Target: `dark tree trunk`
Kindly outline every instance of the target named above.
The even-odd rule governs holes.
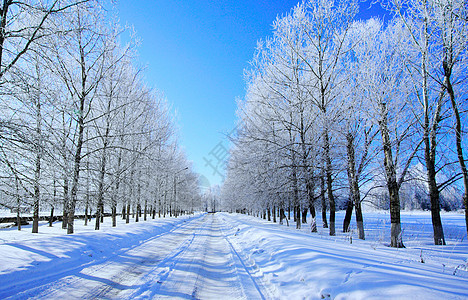
[[[89,213],[88,215],[89,205],[87,201],[85,208],[85,220],[84,225],[87,226],[89,217],[88,218]]]
[[[353,206],[352,196],[350,196],[347,202],[345,217],[343,223],[343,232],[349,232],[350,230],[350,224],[352,216]]]
[[[329,235],[334,237],[335,233],[335,213],[336,209],[335,205],[335,201],[333,193],[333,189],[332,182],[333,184],[332,173],[332,167],[330,153],[330,142],[328,132],[328,130],[325,126],[324,136],[325,150],[326,170],[327,192],[330,208]]]
[[[399,187],[396,177],[396,170],[394,165],[391,144],[388,129],[388,123],[387,118],[388,112],[385,103],[381,103],[381,108],[382,118],[380,121],[380,129],[384,153],[384,165],[386,174],[387,186],[389,192],[390,202],[391,231],[391,239],[390,246],[397,248],[405,248],[402,239],[401,223],[400,218],[400,210]]]
[[[81,95],[79,95],[79,100],[80,104],[78,118],[78,138],[76,146],[76,151],[74,157],[74,169],[72,186],[70,198],[67,209],[68,214],[67,219],[68,224],[67,227],[67,234],[74,234],[74,219],[75,209],[77,201],[77,197],[81,165],[82,154],[81,154],[84,141],[84,126],[85,128],[84,119],[84,110],[86,95],[85,89],[86,85],[86,79],[84,57],[81,53],[82,88]]]
[[[347,167],[348,180],[350,192],[350,197],[347,208],[349,209],[349,205],[351,204],[351,212],[349,212],[349,220],[346,221],[346,217],[343,227],[343,232],[346,232],[349,227],[349,224],[351,220],[352,208],[353,204],[354,204],[356,215],[356,224],[358,232],[358,237],[363,240],[365,239],[363,223],[363,218],[361,206],[360,191],[358,181],[366,160],[370,143],[369,135],[370,129],[369,131],[365,131],[365,147],[358,170],[356,172],[356,164],[354,147],[354,137],[351,132],[347,134],[347,158],[348,162]],[[348,215],[348,211],[347,209],[346,215]]]
[[[359,199],[355,204],[355,209],[356,219],[358,234],[358,238],[364,240],[365,240],[364,226],[363,223],[363,216],[361,206],[361,202]]]
[[[126,219],[126,224],[130,223],[130,212],[131,208],[130,201],[127,201]]]
[[[54,216],[54,208],[52,205],[51,209],[49,221],[49,227],[52,227],[53,226]]]
[[[104,214],[105,212],[104,207],[104,203],[102,203],[101,206],[101,215],[100,220],[102,224],[104,221]]]
[[[327,217],[326,213],[327,209],[325,194],[326,190],[325,189],[325,178],[322,176],[320,176],[321,186],[321,191],[320,195],[321,201],[321,210],[322,218],[323,228],[328,228]]]
[[[309,176],[308,181],[306,184],[308,200],[310,215],[311,213],[311,232],[317,232],[316,218],[315,203],[315,198],[314,198],[312,182],[311,178]]]
[[[63,198],[64,196],[63,203],[62,224],[62,229],[67,229],[68,221],[68,219],[67,208],[69,200],[68,189],[68,179],[66,178],[64,178],[64,184],[63,188],[64,192]]]
[[[307,214],[308,210],[306,206],[302,211],[302,222],[303,224],[307,224]]]
[[[287,217],[286,216],[283,208],[281,208],[280,211],[280,224],[283,224],[283,221],[281,220],[286,220],[288,228],[289,226],[289,222]]]
[[[102,206],[98,203],[96,213],[95,226],[95,230],[99,230],[100,228],[100,222],[101,224],[100,220],[102,212],[101,209]]]
[[[117,208],[115,204],[114,203],[111,209],[112,215],[112,227],[116,227],[116,219],[117,215],[116,217]]]
[[[135,222],[139,222],[140,212],[140,203],[137,203],[136,212],[136,217]]]
[[[432,227],[434,234],[434,245],[445,245],[444,231],[442,227],[442,221],[440,217],[440,194],[437,185],[435,177],[436,176],[434,162],[432,159],[426,159],[427,170],[429,190],[429,197],[431,200],[431,209],[432,223]]]
[[[451,84],[451,66],[448,65],[446,61],[444,61],[444,66],[445,80],[447,91],[450,97],[451,103],[452,108],[454,112],[455,124],[455,132],[457,155],[458,159],[463,178],[464,189],[464,193],[463,200],[465,211],[465,223],[467,234],[468,236],[468,171],[465,162],[462,145],[462,126],[461,119],[457,103],[456,102],[453,88]]]
[[[296,229],[301,229],[301,209],[299,205],[295,206],[295,217],[296,225]]]

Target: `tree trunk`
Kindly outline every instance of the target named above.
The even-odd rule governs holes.
[[[114,202],[111,209],[112,215],[112,227],[116,227],[116,216],[117,218],[116,214],[117,208],[115,203]]]
[[[359,239],[365,240],[365,236],[363,222],[363,218],[361,206],[361,202],[359,199],[355,204],[356,223],[357,224],[358,236]]]
[[[423,132],[424,132],[423,139],[425,147],[424,154],[425,159],[428,183],[430,202],[431,200],[431,212],[435,245],[445,245],[445,240],[440,215],[440,192],[436,180],[436,170],[435,166],[436,162],[437,132],[440,119],[440,111],[442,107],[442,103],[445,87],[442,87],[438,101],[437,101],[431,126],[429,118],[430,111],[428,89],[428,77],[426,63],[426,52],[422,51],[421,71],[423,84],[422,88],[423,106],[424,113]],[[428,50],[428,39],[427,22],[424,22],[424,49]]]
[[[96,213],[95,226],[95,230],[99,230],[100,228],[100,222],[101,224],[100,220],[102,212],[101,209],[102,207],[98,201]]]
[[[280,224],[283,224],[283,221],[281,220],[286,220],[288,228],[289,226],[289,222],[287,217],[286,216],[283,208],[281,208],[280,211]]]
[[[131,209],[130,205],[130,201],[127,201],[127,205],[126,218],[126,223],[127,225],[130,221],[130,209]]]
[[[306,206],[304,209],[303,207],[302,214],[302,222],[303,224],[307,224],[307,214],[308,210]]]
[[[42,129],[41,102],[39,94],[36,100],[36,129],[35,145],[36,159],[35,164],[34,187],[34,208],[32,229],[32,233],[38,233],[39,219],[40,193],[40,185],[41,169],[42,147]],[[38,68],[36,64],[36,69],[39,76],[41,75]],[[40,80],[37,80],[38,88],[40,88]]]
[[[140,208],[140,204],[138,201],[136,208],[136,215],[135,222],[139,222],[139,217],[140,213],[139,215]]]
[[[88,215],[89,205],[87,201],[85,208],[85,220],[84,225],[87,226],[88,224]]]
[[[356,171],[356,161],[355,157],[354,144],[354,137],[351,132],[347,134],[347,154],[348,162],[347,167],[348,181],[350,192],[350,198],[348,204],[351,204],[351,211],[353,203],[354,205],[356,217],[356,224],[358,232],[358,238],[364,240],[365,238],[363,223],[363,217],[362,213],[361,204],[359,182],[359,178],[365,162],[367,158],[368,150],[370,144],[370,140],[368,138],[368,130],[365,133],[365,147],[364,152],[361,158],[361,162],[358,171]],[[348,227],[351,219],[352,210],[347,223],[348,224],[344,223],[343,229],[344,233],[347,224]],[[348,209],[347,212],[348,215]]]
[[[433,144],[433,149],[428,149],[431,148],[428,136],[424,136],[424,141],[426,145],[425,154],[426,166],[428,181],[429,193],[431,205],[431,212],[433,229],[434,239],[434,245],[445,245],[445,240],[441,221],[440,212],[440,193],[436,182],[435,159],[435,145]],[[432,139],[431,137],[431,141],[434,142]]]
[[[97,201],[97,210],[96,217],[95,230],[99,230],[100,228],[101,216],[103,212],[103,208],[104,186],[104,179],[106,170],[107,154],[107,137],[109,133],[109,123],[106,129],[106,134],[104,137],[103,149],[102,149],[100,169],[99,176],[98,190]]]
[[[463,199],[465,211],[465,223],[467,234],[468,236],[468,171],[466,167],[463,151],[462,144],[462,126],[460,114],[459,112],[450,78],[451,74],[451,70],[445,60],[444,64],[445,80],[447,91],[450,97],[451,103],[452,108],[454,112],[455,124],[455,133],[457,153],[459,163],[463,178],[464,190],[464,194]]]
[[[311,216],[311,232],[317,232],[316,217],[315,204],[315,200],[313,192],[312,180],[309,176],[307,179],[306,186],[308,199],[309,209]]]
[[[54,214],[54,208],[52,205],[51,208],[49,222],[49,227],[52,227],[53,226]]]
[[[325,126],[324,135],[325,152],[326,168],[327,192],[330,207],[330,211],[329,232],[330,237],[335,235],[335,213],[336,209],[335,205],[335,201],[333,193],[332,180],[333,182],[332,175],[332,169],[330,153],[330,144],[328,130]]]
[[[74,159],[74,169],[72,185],[71,194],[70,200],[67,207],[68,216],[67,217],[67,234],[74,234],[74,220],[75,210],[77,199],[80,171],[81,158],[81,153],[83,145],[84,125],[84,107],[86,95],[85,92],[85,82],[82,82],[82,93],[80,96],[80,104],[78,118],[78,137]],[[83,60],[82,63],[82,72],[84,72],[84,65]],[[82,56],[82,60],[85,58]]]
[[[104,213],[105,215],[104,203],[101,203],[101,215],[100,219],[101,223],[104,223]]]
[[[296,205],[295,208],[295,217],[296,225],[296,229],[301,229],[301,209],[299,205]]]
[[[324,176],[320,176],[321,186],[321,191],[320,195],[321,201],[321,210],[322,218],[323,228],[328,228],[327,217],[326,213],[327,209],[325,194],[325,180]]]
[[[353,207],[354,207],[352,199],[354,197],[350,195],[347,202],[345,217],[343,223],[343,232],[349,232],[350,230],[350,224],[352,216]]]
[[[162,208],[161,205],[161,201],[159,198],[158,203],[158,218],[161,218],[161,212]]]
[[[404,248],[402,237],[400,213],[399,186],[396,177],[396,172],[394,164],[390,139],[388,131],[388,123],[387,118],[388,112],[385,103],[380,103],[381,107],[381,112],[382,118],[379,122],[383,145],[384,155],[384,164],[390,200],[391,233],[391,241],[390,246],[397,248]]]
[[[64,191],[63,198],[63,204],[62,223],[62,229],[67,229],[68,222],[68,218],[67,209],[69,200],[68,189],[68,178],[67,180],[65,173],[64,176],[64,180],[63,193]]]
[[[18,179],[15,175],[16,192],[17,208],[17,213],[16,217],[17,223],[17,227],[18,231],[21,231],[21,210],[21,201],[19,191],[19,186]]]

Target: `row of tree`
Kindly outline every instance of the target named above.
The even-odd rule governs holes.
[[[344,231],[348,230],[354,208],[359,238],[365,239],[362,208],[363,201],[377,202],[388,198],[391,221],[391,247],[404,247],[400,221],[400,194],[407,186],[422,185],[431,209],[435,244],[445,244],[440,214],[440,197],[449,191],[457,196],[456,208],[464,207],[468,226],[468,174],[466,168],[466,133],[468,34],[468,6],[465,0],[389,0],[381,3],[393,17],[387,23],[375,18],[357,21],[358,1],[307,0],[297,5],[291,12],[275,21],[273,35],[258,43],[251,69],[246,72],[247,92],[244,100],[238,103],[239,128],[232,150],[222,194],[232,209],[262,211],[269,216],[279,214],[281,222],[285,216],[284,210],[292,207],[298,229],[309,211],[312,218],[312,232],[317,231],[315,208],[321,204],[324,227],[329,227],[329,235],[335,235],[335,214],[337,203],[342,203],[347,211],[343,226]]]
[[[135,67],[136,41],[129,29],[120,27],[113,8],[96,0],[14,1],[6,0],[0,8],[0,91],[1,95],[0,122],[0,207],[17,212],[19,230],[21,211],[33,211],[33,232],[38,232],[39,212],[50,209],[52,217],[55,209],[62,209],[63,227],[73,234],[75,215],[79,212],[86,215],[85,223],[94,209],[96,220],[95,228],[99,229],[105,207],[110,209],[115,227],[117,211],[121,211],[128,224],[131,208],[137,221],[143,210],[145,221],[148,214],[173,215],[191,211],[200,204],[198,189],[198,178],[177,143],[176,130],[169,106],[163,96],[146,85],[141,70]]]

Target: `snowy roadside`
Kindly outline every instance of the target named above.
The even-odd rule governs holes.
[[[39,234],[30,234],[30,226],[25,226],[22,231],[18,231],[14,228],[0,230],[0,255],[1,259],[0,266],[0,297],[11,294],[11,289],[16,286],[35,286],[59,275],[65,273],[107,260],[109,258],[139,245],[147,240],[171,231],[193,218],[199,218],[201,214],[193,216],[182,216],[178,218],[164,218],[139,222],[127,224],[123,220],[119,220],[117,227],[111,227],[111,218],[106,218],[100,231],[95,231],[92,223],[85,227],[81,220],[75,223],[75,234],[67,235],[65,230],[61,229],[61,222],[54,223],[54,227],[48,227],[46,222],[41,223]]]
[[[228,239],[248,264],[254,276],[262,281],[278,299],[406,299],[410,298],[429,299],[468,299],[468,246],[465,240],[448,240],[448,246],[430,246],[430,234],[423,231],[428,227],[420,225],[418,238],[408,241],[406,249],[397,249],[386,247],[383,243],[372,238],[365,241],[352,239],[352,245],[348,234],[338,233],[336,237],[327,236],[324,228],[319,233],[309,234],[307,224],[299,230],[243,215],[222,213],[221,217],[226,225],[225,232]],[[417,223],[430,220],[430,216],[417,216],[418,220],[412,232],[417,232]],[[378,231],[378,222],[375,222],[372,229]],[[410,215],[407,219],[415,218]]]

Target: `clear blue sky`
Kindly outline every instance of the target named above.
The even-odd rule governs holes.
[[[235,123],[236,98],[244,96],[245,90],[243,71],[253,56],[257,41],[271,34],[272,24],[276,17],[288,12],[299,0],[228,0],[214,1],[188,0],[146,0],[128,1],[122,0],[118,3],[120,23],[133,25],[142,42],[139,50],[140,56],[139,63],[147,65],[146,78],[148,84],[163,92],[177,113],[177,120],[180,136],[179,142],[185,150],[189,160],[193,161],[195,170],[205,176],[211,184],[219,184],[223,178],[203,159],[211,160],[212,165],[216,165],[219,157],[224,157],[223,147],[227,148],[229,145],[225,136],[234,129]],[[366,10],[361,13],[363,19],[382,12],[374,8],[370,11]],[[368,9],[368,4],[360,7]]]

